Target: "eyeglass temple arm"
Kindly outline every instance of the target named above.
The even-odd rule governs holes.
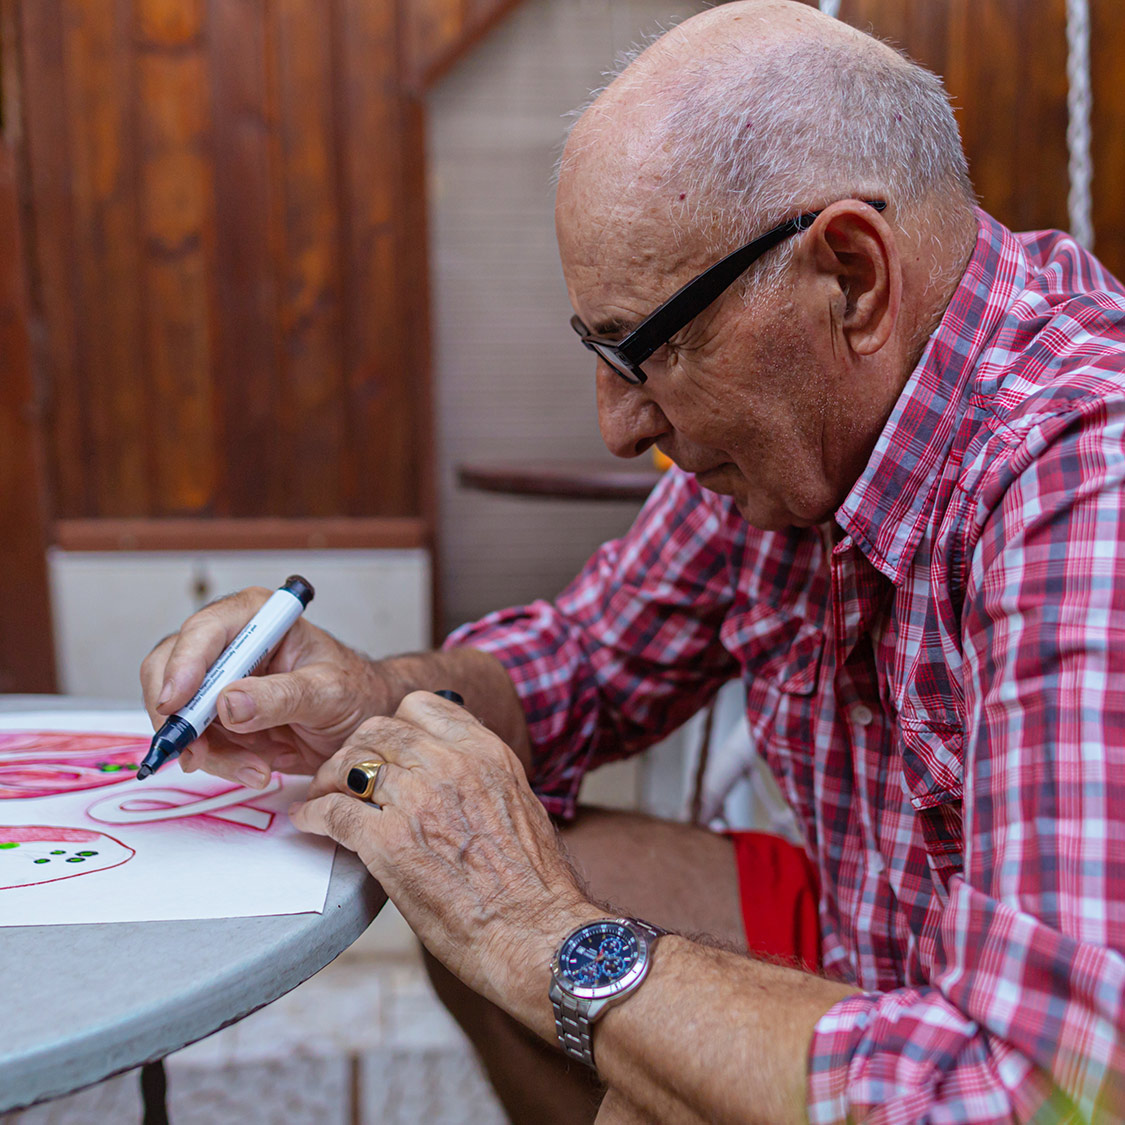
[[[654,314],[641,323],[630,336],[624,349],[633,363],[640,363],[708,306],[761,256],[790,236],[811,226],[822,210],[817,210],[796,216],[714,264],[701,275],[684,285]],[[885,200],[863,200],[866,204],[881,212],[887,207]]]

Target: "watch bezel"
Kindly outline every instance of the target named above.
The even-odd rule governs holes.
[[[551,968],[552,978],[560,989],[576,999],[599,1000],[614,997],[635,987],[646,976],[652,957],[652,950],[655,939],[627,918],[605,918],[583,924],[570,931],[560,943],[552,959]],[[610,983],[587,986],[572,983],[561,965],[561,955],[573,939],[585,931],[599,929],[608,926],[616,926],[628,932],[637,943],[638,953],[633,965],[618,979]]]

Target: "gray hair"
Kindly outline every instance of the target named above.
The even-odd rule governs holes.
[[[843,198],[886,198],[891,222],[902,222],[925,201],[940,200],[932,235],[940,241],[945,222],[964,221],[975,201],[957,125],[947,93],[938,77],[885,44],[874,50],[858,50],[854,41],[817,39],[753,48],[731,43],[700,60],[696,72],[679,72],[661,95],[667,108],[658,127],[663,134],[668,182],[688,212],[688,234],[703,238],[709,253],[727,252],[787,218]],[[790,239],[768,255],[744,280],[743,289],[780,282],[797,246]],[[621,59],[620,73],[636,56]]]
[[[743,48],[731,47],[674,93],[665,124],[671,182],[681,181],[687,201],[694,201],[695,223],[715,243],[730,249],[795,213],[843,198],[885,198],[899,221],[935,195],[953,196],[955,211],[962,216],[975,202],[966,160],[949,98],[937,76],[890,49],[858,53],[849,43],[819,42],[773,46],[751,61]],[[768,258],[759,281],[782,274],[796,246],[790,243]],[[754,81],[739,80],[749,70]]]

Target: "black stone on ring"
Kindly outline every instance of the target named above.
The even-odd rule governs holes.
[[[346,784],[349,790],[356,794],[359,798],[370,800],[379,780],[380,772],[386,763],[382,760],[371,760],[360,763],[350,769],[346,777]]]
[[[437,689],[434,694],[451,701],[458,705],[464,706],[464,700],[461,694],[451,689]]]

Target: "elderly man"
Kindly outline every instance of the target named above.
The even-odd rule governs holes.
[[[677,462],[624,540],[604,546],[557,602],[504,611],[453,635],[443,652],[369,662],[305,622],[294,628],[265,675],[232,686],[211,732],[184,756],[186,765],[261,784],[269,767],[317,771],[295,823],[356,849],[439,963],[434,980],[475,1040],[512,1117],[541,1121],[1047,1120],[1125,1115],[1125,514],[1125,291],[1063,234],[1015,235],[975,208],[954,121],[938,81],[876,41],[787,0],[751,0],[709,10],[656,41],[598,98],[573,130],[560,169],[557,211],[562,262],[582,342],[596,353],[600,428],[614,453],[632,457],[655,445]],[[805,830],[800,862],[770,846],[623,814],[575,814],[579,779],[592,765],[646,748],[737,674],[747,683],[749,725]],[[149,657],[142,674],[153,715],[177,708],[265,592],[250,590],[200,612]],[[348,773],[362,764],[375,785],[368,802],[349,790]],[[814,941],[798,933],[802,894],[815,896]],[[562,831],[577,877],[543,808],[573,823]],[[441,687],[462,693],[465,709],[427,693]]]

